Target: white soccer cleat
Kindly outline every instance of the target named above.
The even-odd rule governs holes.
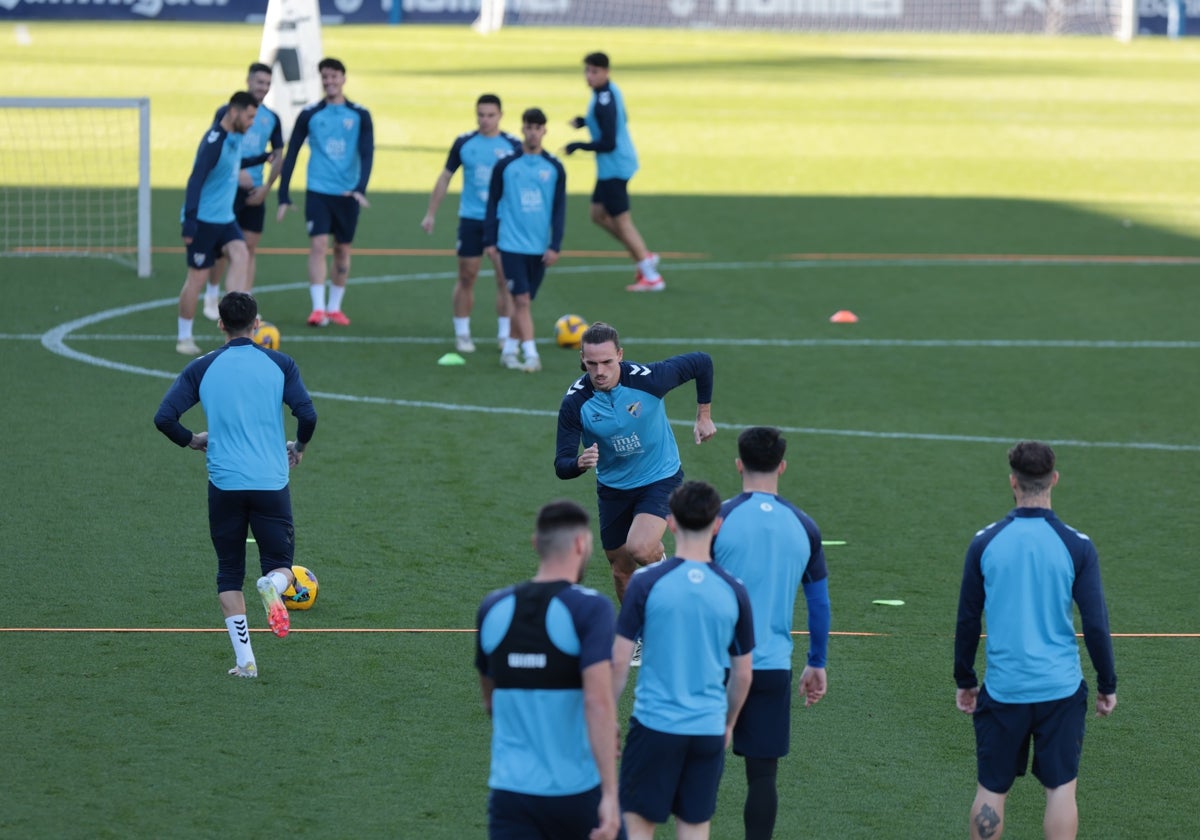
[[[456,351],[462,353],[473,353],[476,349],[475,345],[471,337],[459,335],[455,340]]]
[[[218,299],[208,299],[206,296],[203,308],[203,314],[208,320],[213,321],[219,320],[219,303]]]
[[[525,372],[530,373],[540,372],[542,369],[541,361],[539,356],[535,356],[527,359],[524,363],[520,365],[519,369]]]
[[[183,355],[194,356],[201,355],[203,352],[192,338],[177,340],[176,352]]]
[[[500,357],[500,363],[502,367],[512,370],[522,370],[523,366],[517,354],[515,353],[502,353]]]
[[[228,671],[228,675],[244,678],[255,678],[258,676],[255,662],[249,662],[244,666],[236,666]]]

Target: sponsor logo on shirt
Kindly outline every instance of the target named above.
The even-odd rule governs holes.
[[[694,584],[699,584],[705,579],[705,574],[703,570],[694,568],[688,571],[687,576],[689,581]]]
[[[626,455],[635,453],[641,451],[642,445],[638,435],[635,433],[628,436],[616,436],[611,439],[611,443],[616,454],[621,455]]]
[[[513,652],[508,654],[507,663],[510,668],[519,669],[544,669],[547,664],[547,658],[545,654],[539,653],[519,653]]]

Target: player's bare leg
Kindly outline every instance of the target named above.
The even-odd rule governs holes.
[[[331,286],[329,292],[329,300],[326,314],[330,322],[342,326],[349,326],[351,320],[342,312],[342,303],[348,281],[351,263],[352,243],[335,241],[333,252]]]
[[[1053,789],[1046,789],[1046,808],[1043,825],[1045,840],[1075,840],[1078,830],[1078,814],[1076,798],[1077,779]]]
[[[510,335],[512,310],[512,297],[508,289],[499,253],[494,253],[490,258],[493,268],[496,287],[496,300],[495,309],[498,323],[497,334],[498,339],[501,343]]]
[[[243,288],[239,290],[252,294],[255,283],[256,271],[256,258],[257,248],[262,236],[261,232],[245,231],[244,235],[247,249],[247,265]],[[226,279],[227,284],[226,291],[234,291],[228,288],[228,275]]]
[[[978,784],[976,797],[971,807],[969,828],[971,840],[998,840],[1002,837],[1004,828],[1004,810],[1007,794],[995,793]]]
[[[639,815],[633,812],[626,811],[623,815],[628,840],[653,840],[655,832],[656,824],[648,821]]]
[[[230,291],[246,291],[246,278],[249,265],[249,250],[244,240],[232,240],[224,247],[222,255],[229,265],[225,276],[226,288]]]
[[[474,352],[475,348],[471,335],[469,320],[474,306],[474,288],[481,262],[481,257],[458,257],[458,275],[452,297],[452,308],[456,341],[456,349],[460,352]]]

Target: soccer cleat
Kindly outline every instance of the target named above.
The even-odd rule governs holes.
[[[198,346],[192,338],[178,340],[176,346],[177,353],[190,356],[198,356],[204,352]]]
[[[228,671],[228,675],[245,678],[255,678],[258,676],[255,662],[249,662],[244,666],[236,666]]]
[[[204,303],[203,310],[203,314],[208,320],[213,321],[219,320],[219,316],[218,299],[214,298],[210,299],[206,297]]]
[[[262,576],[257,583],[257,588],[267,613],[268,623],[272,632],[280,638],[287,636],[290,628],[290,619],[286,608],[272,581],[266,576]]]
[[[519,366],[519,369],[528,373],[540,372],[542,368],[539,356],[534,356],[530,358],[527,358],[525,362]]]
[[[308,325],[316,327],[323,327],[328,325],[330,319],[326,317],[326,314],[324,310],[313,310],[307,320]]]
[[[474,343],[470,336],[458,335],[455,340],[455,344],[457,352],[464,353],[471,353],[475,352],[476,348]]]
[[[331,311],[327,313],[327,321],[339,326],[349,326],[351,322],[349,318],[341,311]]]
[[[655,281],[648,281],[644,276],[640,276],[636,283],[626,286],[626,291],[633,292],[658,292],[665,289],[665,281],[661,276]]]
[[[500,357],[500,363],[502,367],[513,370],[522,370],[523,366],[516,353],[502,353]]]
[[[640,667],[642,664],[642,639],[638,638],[635,642],[630,664],[633,667]]]
[[[507,336],[502,336],[497,338],[497,348],[502,352],[507,342]]]

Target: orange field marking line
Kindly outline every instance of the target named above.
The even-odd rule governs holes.
[[[924,261],[1021,262],[1035,261],[1048,262],[1112,264],[1124,263],[1178,265],[1200,265],[1200,256],[1126,255],[1073,255],[1051,254],[948,254],[926,253],[813,253],[784,254],[781,259],[821,261],[905,261],[920,260]]]

